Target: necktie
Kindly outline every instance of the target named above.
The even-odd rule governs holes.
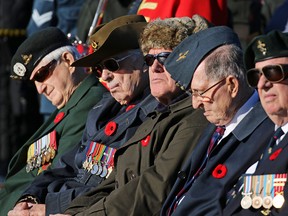
[[[275,132],[273,136],[270,140],[268,146],[268,147],[265,151],[262,157],[262,160],[267,158],[272,152],[272,151],[275,146],[276,142],[284,133],[282,129],[281,128],[280,126]]]
[[[176,208],[179,202],[183,197],[183,196],[188,190],[192,185],[195,180],[201,173],[204,169],[206,165],[209,158],[211,152],[218,142],[222,137],[225,131],[225,127],[223,126],[218,126],[214,132],[210,140],[206,155],[201,165],[190,180],[187,182],[186,182],[184,186],[179,192],[174,199],[169,208],[167,214],[168,216],[171,215]]]

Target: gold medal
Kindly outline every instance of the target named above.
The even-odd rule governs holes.
[[[252,200],[252,207],[256,209],[259,209],[262,205],[263,201],[261,197],[262,196],[254,196]]]
[[[267,196],[263,198],[263,204],[262,204],[264,208],[269,209],[272,207],[272,202],[273,200],[271,196]]]

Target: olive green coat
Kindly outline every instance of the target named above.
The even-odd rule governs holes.
[[[186,159],[190,154],[208,121],[200,110],[194,110],[191,106],[191,98],[188,97],[170,106],[171,107],[162,113],[158,112],[151,113],[150,118],[143,123],[137,130],[134,136],[123,146],[116,151],[115,158],[116,168],[114,173],[98,187],[87,194],[79,197],[74,200],[66,212],[73,215],[78,212],[82,212],[76,215],[111,215],[115,216],[124,215],[145,215],[150,216],[159,214],[162,205],[177,178],[177,174]],[[116,187],[115,191],[112,187]]]
[[[102,97],[103,94],[106,90],[94,75],[89,75],[79,86],[75,91],[65,106],[61,109],[54,112],[50,117],[36,132],[18,151],[11,160],[8,167],[8,172],[4,184],[4,188],[0,190],[0,215],[7,215],[7,212],[13,207],[29,184],[33,181],[39,169],[35,169],[27,174],[26,169],[27,151],[30,145],[52,131],[56,130],[56,137],[58,148],[56,155],[51,164],[52,168],[63,153],[70,149],[74,146],[78,144],[81,139],[85,124],[88,112]],[[57,114],[59,122],[55,121]]]

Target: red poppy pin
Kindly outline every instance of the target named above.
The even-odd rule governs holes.
[[[282,151],[282,148],[281,148],[277,150],[272,154],[270,155],[269,160],[273,161],[274,160],[277,158]]]
[[[117,127],[117,123],[112,121],[110,122],[108,122],[106,126],[104,131],[107,136],[109,136],[113,135],[116,131]]]
[[[227,167],[225,165],[221,164],[219,164],[219,166],[218,164],[214,170],[213,169],[212,175],[214,178],[218,178],[219,179],[225,177],[227,172]]]
[[[65,114],[64,112],[61,112],[57,114],[54,120],[54,123],[57,124],[58,123],[64,118]]]
[[[129,105],[128,107],[127,105],[126,112],[130,110],[136,106],[134,105]]]
[[[147,137],[141,140],[142,147],[143,146],[145,147],[149,144],[150,140],[150,135],[147,136]]]

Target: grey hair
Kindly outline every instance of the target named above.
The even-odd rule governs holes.
[[[232,45],[224,45],[217,48],[211,52],[209,56],[205,59],[205,72],[208,78],[212,80],[218,80],[222,78],[227,77],[231,75],[237,78],[240,82],[240,83],[245,85],[246,81],[246,77],[245,74],[246,72],[243,59],[243,53],[242,49],[235,45],[231,44]]]
[[[64,46],[57,49],[53,51],[46,55],[43,59],[47,59],[49,61],[54,60],[52,59],[58,60],[62,57],[61,56],[64,52],[68,52],[72,54],[75,60],[78,60],[80,57],[80,55],[76,47],[68,45],[66,46]]]

